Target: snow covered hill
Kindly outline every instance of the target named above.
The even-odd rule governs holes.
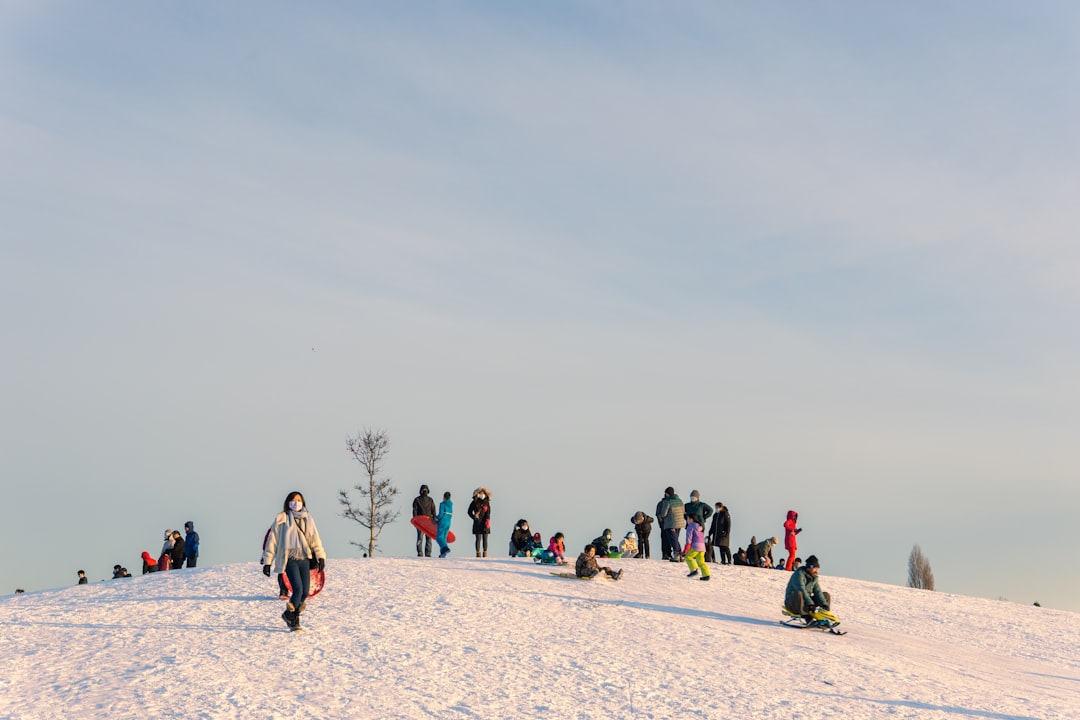
[[[328,561],[328,589],[310,601],[303,633],[286,632],[275,585],[253,563],[203,568],[7,597],[2,603],[6,639],[0,659],[0,717],[9,718],[608,718],[986,718],[994,720],[1080,718],[1080,616],[1073,613],[830,577],[826,563],[821,580],[849,634],[843,637],[778,625],[787,572],[716,566],[711,583],[686,578],[686,566],[656,561],[608,560],[626,571],[622,581],[562,579],[523,559],[385,559]]]

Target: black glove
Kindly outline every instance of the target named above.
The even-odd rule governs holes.
[[[271,575],[271,565],[268,564],[263,566],[262,571],[265,576],[270,577]]]
[[[318,569],[320,572],[324,571],[325,565],[325,559],[323,558],[318,558],[317,561],[317,565]]]

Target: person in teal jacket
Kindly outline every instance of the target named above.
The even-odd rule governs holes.
[[[435,519],[438,525],[436,536],[436,540],[440,548],[439,558],[445,558],[450,552],[450,548],[447,542],[447,536],[451,525],[453,510],[453,504],[451,500],[451,492],[445,491],[443,500],[440,504],[438,513]]]
[[[830,610],[830,595],[821,590],[818,579],[819,567],[819,562],[816,556],[811,555],[804,566],[793,571],[786,588],[784,605],[790,612],[810,620],[816,607],[820,607],[824,610]]]

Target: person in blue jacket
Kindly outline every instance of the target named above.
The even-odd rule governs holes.
[[[447,536],[451,525],[453,510],[453,504],[451,500],[451,492],[445,491],[443,500],[440,504],[438,513],[435,519],[438,525],[436,536],[436,540],[440,548],[439,558],[445,558],[450,552],[450,548],[447,542]]]
[[[199,535],[194,529],[193,521],[187,521],[184,526],[185,530],[184,553],[187,568],[192,568],[196,567],[199,553]]]

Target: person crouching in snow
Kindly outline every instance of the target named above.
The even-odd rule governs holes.
[[[813,612],[818,607],[824,610],[829,610],[831,598],[829,594],[822,591],[818,582],[819,562],[816,556],[812,555],[807,558],[805,566],[793,571],[786,588],[785,599],[785,607],[791,613],[802,617],[809,623],[813,618]]]
[[[635,537],[634,530],[626,533],[623,539],[620,543],[619,550],[623,558],[635,558],[638,553],[638,546]]]
[[[152,557],[148,551],[143,551],[141,555],[143,561],[142,574],[152,573],[157,571],[157,560]]]
[[[300,492],[294,491],[286,496],[281,513],[276,516],[269,538],[266,543],[262,559],[264,576],[270,577],[272,572],[284,572],[287,576],[293,592],[281,617],[292,631],[300,629],[300,615],[305,607],[310,588],[310,573],[313,561],[320,571],[324,570],[326,555],[315,522],[307,510],[304,498]]]
[[[599,567],[596,561],[596,549],[594,545],[590,544],[585,546],[584,552],[578,557],[575,568],[575,573],[578,578],[591,578],[597,575],[602,571],[609,577],[617,581],[621,576],[623,570],[614,571],[607,567]]]
[[[686,530],[686,544],[683,550],[683,554],[686,562],[691,571],[687,577],[694,577],[701,573],[700,581],[708,581],[710,577],[710,571],[704,560],[705,550],[705,542],[703,529],[696,515],[689,515]]]

